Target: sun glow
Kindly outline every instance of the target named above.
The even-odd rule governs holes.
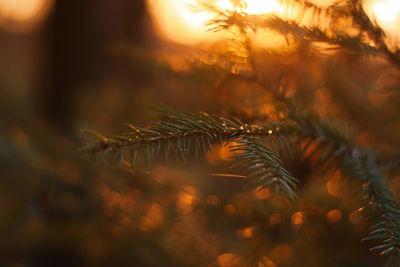
[[[189,6],[194,6],[199,2],[196,0],[166,0],[162,1],[158,0],[148,0],[149,9],[159,27],[160,33],[169,39],[182,43],[191,44],[202,42],[207,42],[217,40],[224,36],[223,32],[215,33],[209,32],[206,23],[210,20],[214,18],[214,14],[207,12],[194,12]],[[241,3],[236,7],[233,5],[231,0],[209,0],[210,3],[215,5],[219,9],[227,11],[234,11],[253,15],[273,13],[274,12],[279,12],[281,7],[277,0],[256,0],[236,1]]]
[[[209,43],[225,37],[229,37],[228,33],[222,31],[217,33],[208,31],[210,28],[205,24],[214,18],[214,14],[207,11],[198,11],[194,12],[192,7],[198,5],[199,0],[147,0],[148,6],[154,20],[158,27],[159,32],[162,36],[179,43],[188,44]],[[284,17],[295,18],[299,13],[299,7],[294,4],[293,6],[286,6],[279,0],[206,0],[210,4],[225,12],[237,12],[243,14],[257,15],[264,14],[275,14]],[[377,20],[386,30],[395,35],[398,31],[400,7],[400,0],[370,0],[365,3],[366,9],[371,17],[375,17]],[[310,1],[321,6],[326,6],[335,2],[331,0],[312,0]],[[268,43],[278,38],[271,38],[271,34],[262,34],[258,33],[255,39],[269,39]],[[261,43],[266,43],[262,40]]]
[[[379,1],[374,3],[373,5],[373,9],[377,19],[385,23],[393,23],[397,20],[400,10],[400,1],[398,0],[388,0],[384,1]]]
[[[54,0],[0,0],[0,28],[13,32],[23,32],[28,31],[35,27],[45,16],[54,4]]]
[[[261,14],[265,14],[278,11],[280,7],[279,3],[277,1],[273,0],[266,0],[262,1],[258,0],[250,0],[242,1],[242,3],[239,7],[235,8],[230,0],[219,0],[216,2],[216,6],[221,8],[225,10],[233,11],[237,11],[242,13],[253,14],[251,15]]]

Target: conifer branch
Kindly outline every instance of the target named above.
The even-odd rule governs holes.
[[[247,177],[248,186],[261,188],[270,187],[285,192],[289,199],[293,200],[297,198],[294,190],[299,182],[294,176],[285,169],[281,159],[282,155],[286,157],[294,156],[301,157],[313,144],[313,149],[308,152],[308,157],[320,152],[318,165],[323,166],[329,162],[329,167],[341,169],[344,175],[366,185],[363,189],[367,203],[364,208],[373,208],[379,222],[373,226],[372,234],[364,240],[381,240],[380,244],[371,250],[382,250],[381,255],[391,254],[389,260],[393,262],[399,260],[400,250],[400,236],[399,225],[400,213],[399,204],[391,198],[390,193],[384,183],[384,179],[377,170],[375,162],[386,163],[391,161],[381,156],[377,151],[369,150],[353,145],[349,137],[338,130],[338,126],[330,120],[320,118],[312,113],[296,112],[292,106],[292,110],[282,122],[271,121],[265,126],[250,126],[237,119],[229,119],[204,113],[196,114],[169,109],[163,110],[157,110],[162,122],[153,123],[149,128],[137,128],[129,124],[132,131],[118,136],[105,137],[90,131],[89,133],[100,140],[84,147],[81,152],[94,155],[99,154],[102,158],[112,152],[120,155],[120,162],[124,161],[125,155],[124,151],[131,151],[131,167],[134,168],[137,152],[141,152],[146,162],[153,160],[159,152],[163,151],[165,161],[172,155],[183,159],[193,151],[197,157],[201,152],[212,151],[212,146],[216,143],[223,145],[229,144],[232,151],[241,152],[233,157],[237,159],[237,163],[231,167],[244,167],[249,173]]]
[[[128,124],[132,131],[121,135],[105,137],[90,131],[88,132],[100,139],[98,142],[90,143],[79,151],[86,154],[99,155],[101,159],[111,153],[119,155],[120,164],[125,158],[125,151],[130,151],[131,167],[134,169],[137,152],[141,152],[147,164],[156,157],[158,153],[163,152],[165,163],[171,155],[183,159],[193,151],[196,157],[208,150],[212,153],[212,147],[216,142],[222,146],[234,142],[238,144],[230,147],[232,151],[238,151],[243,152],[233,156],[240,161],[234,166],[245,167],[253,171],[248,177],[249,186],[262,186],[262,188],[273,186],[277,189],[282,189],[291,200],[296,198],[294,191],[295,185],[298,181],[282,166],[282,162],[279,158],[279,153],[288,147],[283,140],[296,129],[290,124],[279,124],[271,122],[266,126],[250,126],[234,118],[231,120],[226,118],[209,115],[205,113],[195,114],[168,109],[164,110],[157,110],[162,122],[154,123],[149,128],[137,128],[132,125]]]
[[[380,251],[380,255],[389,255],[387,266],[400,266],[400,204],[397,200],[393,199],[390,191],[385,183],[385,179],[382,174],[382,170],[378,167],[378,163],[386,166],[393,164],[396,160],[386,158],[377,151],[360,147],[354,145],[344,136],[339,133],[331,122],[322,120],[312,116],[308,118],[292,114],[292,117],[304,128],[303,133],[308,133],[310,140],[303,150],[303,153],[312,142],[316,143],[314,150],[309,153],[314,154],[317,150],[322,151],[318,165],[322,166],[332,158],[330,167],[341,169],[343,175],[354,181],[357,181],[362,187],[364,206],[359,210],[369,210],[373,213],[373,218],[376,222],[371,228],[371,232],[368,237],[364,238],[363,241],[372,240],[381,242],[370,250],[372,251]]]
[[[399,68],[400,68],[400,57],[398,51],[392,52],[389,48],[385,40],[387,36],[385,32],[377,23],[372,21],[366,13],[363,7],[362,1],[356,0],[350,0],[352,7],[351,11],[352,17],[354,21],[359,27],[362,31],[366,32],[369,38],[373,41],[375,45],[379,50],[379,51],[383,53],[389,61]]]
[[[357,35],[351,36],[343,30],[338,31],[331,27],[328,32],[319,26],[302,26],[298,21],[285,19],[273,15],[266,16],[243,14],[236,12],[222,12],[216,8],[212,7],[208,4],[202,4],[203,9],[216,13],[216,18],[212,20],[208,23],[211,31],[215,31],[228,30],[232,27],[237,27],[244,33],[250,30],[255,31],[259,29],[266,28],[274,31],[284,36],[287,41],[289,36],[293,38],[298,42],[302,42],[306,41],[313,42],[323,42],[337,47],[335,48],[345,48],[354,53],[361,53],[369,55],[375,55],[380,54],[386,57],[391,63],[400,68],[400,48],[390,49],[386,40],[389,38],[383,29],[366,14],[361,1],[355,0],[338,1],[328,7],[322,8],[315,5],[308,1],[297,0],[296,2],[301,4],[302,10],[311,9],[314,15],[318,17],[322,15],[327,19],[331,20],[330,24],[334,25],[337,20],[341,18],[346,18],[353,21],[353,25],[348,26],[356,26],[359,31]],[[372,39],[373,45],[369,44]]]
[[[380,151],[357,146],[351,136],[343,131],[346,127],[337,124],[331,120],[321,118],[312,113],[300,112],[292,100],[287,98],[276,90],[274,107],[282,103],[285,107],[285,118],[278,121],[266,121],[264,126],[246,124],[237,119],[230,119],[204,113],[196,114],[169,109],[157,111],[162,120],[144,128],[137,128],[129,124],[131,131],[120,135],[107,137],[90,131],[86,131],[100,140],[87,145],[80,151],[87,154],[97,155],[101,158],[111,153],[119,155],[120,162],[124,161],[126,154],[130,152],[131,168],[135,166],[136,156],[139,152],[148,163],[162,153],[166,162],[171,155],[178,159],[183,159],[194,154],[197,158],[200,153],[211,152],[214,144],[218,143],[222,146],[230,144],[231,151],[239,152],[234,157],[237,161],[233,167],[242,167],[248,171],[247,180],[249,186],[264,188],[271,187],[284,192],[292,200],[296,198],[294,191],[299,181],[283,167],[282,157],[296,157],[300,158],[318,156],[319,160],[317,165],[326,168],[340,169],[345,176],[360,183],[364,197],[363,210],[371,210],[377,222],[372,226],[370,235],[362,240],[374,240],[381,242],[370,250],[379,251],[381,255],[390,255],[388,264],[400,265],[400,205],[392,196],[385,182],[385,168],[392,169],[400,167],[400,162],[395,155],[388,156]],[[226,30],[234,26],[238,27],[247,40],[247,31],[262,28],[271,29],[298,42],[323,42],[358,53],[369,54],[383,54],[394,64],[400,68],[400,58],[390,50],[385,40],[386,36],[383,30],[367,16],[360,1],[354,0],[341,1],[325,9],[320,8],[307,1],[295,0],[304,4],[304,8],[312,8],[318,15],[324,12],[335,19],[342,17],[351,18],[361,31],[354,37],[344,32],[332,30],[329,33],[319,27],[306,27],[293,20],[286,20],[273,16],[256,16],[244,15],[234,11],[223,12],[210,5],[203,4],[202,8],[213,11],[217,15],[216,19],[210,22],[213,31]],[[250,47],[245,47],[248,51],[248,62],[254,73],[250,78],[256,80],[256,65],[252,62]],[[372,40],[372,46],[366,38]]]
[[[342,172],[349,177],[357,178],[363,186],[362,192],[364,196],[363,201],[364,203],[360,210],[369,211],[374,215],[372,219],[376,222],[371,228],[369,236],[362,239],[364,241],[372,241],[381,242],[369,250],[374,251],[380,251],[380,255],[389,255],[387,266],[398,266],[400,263],[400,204],[392,198],[390,190],[385,186],[385,180],[376,164],[370,159],[362,157],[348,155],[344,157],[342,163]]]
[[[272,140],[267,140],[256,137],[250,137],[242,136],[234,141],[240,145],[231,146],[231,151],[238,151],[243,152],[234,156],[241,161],[234,166],[247,167],[248,171],[250,171],[248,184],[257,187],[261,190],[267,187],[274,186],[277,191],[281,190],[286,193],[289,199],[293,200],[297,198],[296,194],[294,192],[296,185],[299,181],[283,167],[283,164],[279,157],[279,152],[274,144]]]
[[[361,34],[355,36],[351,36],[345,32],[333,31],[331,29],[329,34],[324,30],[316,26],[301,26],[296,20],[285,20],[277,16],[242,16],[236,14],[235,17],[240,19],[240,23],[238,23],[239,19],[232,19],[230,16],[223,19],[216,19],[209,23],[213,26],[212,30],[215,31],[226,30],[233,26],[237,26],[241,28],[243,32],[247,29],[252,29],[252,30],[265,28],[274,31],[279,34],[284,36],[288,42],[290,37],[294,39],[296,43],[308,41],[309,42],[323,42],[336,47],[334,48],[346,48],[350,51],[356,53],[361,53],[374,55],[380,52],[386,54],[389,52],[385,49],[379,49],[375,46],[369,45],[364,39]]]

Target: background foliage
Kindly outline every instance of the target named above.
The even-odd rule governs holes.
[[[64,59],[71,75],[55,81],[54,86],[67,79],[75,90],[65,99],[52,93],[43,93],[38,103],[44,99],[52,104],[43,106],[32,103],[30,91],[16,90],[16,83],[9,83],[1,96],[1,118],[5,126],[0,134],[2,182],[1,193],[3,212],[0,225],[5,237],[1,243],[3,264],[13,266],[112,266],[366,266],[395,265],[399,248],[398,203],[400,179],[398,175],[398,51],[391,39],[365,14],[359,1],[343,1],[324,9],[307,2],[296,1],[303,9],[311,9],[315,16],[326,16],[332,19],[325,28],[319,25],[305,26],[300,22],[268,16],[252,16],[237,12],[221,13],[211,25],[216,30],[230,30],[233,38],[202,48],[165,44],[148,46],[155,36],[120,42],[124,34],[108,38],[94,55],[109,59],[101,65],[94,59],[87,67],[106,75],[95,75],[95,71],[88,71],[90,78],[71,82],[76,61]],[[278,50],[253,43],[252,33],[266,28],[284,36],[285,47]],[[83,160],[74,153],[82,139],[79,128],[92,129],[88,145],[83,148],[91,160]],[[178,107],[150,112],[143,103]],[[57,113],[57,101],[69,108]],[[213,11],[212,6],[199,2],[198,7]],[[40,117],[37,106],[50,109]],[[121,136],[95,133],[122,132]],[[135,126],[121,126],[125,122],[135,122]],[[118,67],[111,71],[110,62]],[[386,258],[376,256],[380,253],[387,254]]]

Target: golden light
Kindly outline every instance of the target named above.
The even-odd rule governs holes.
[[[215,17],[211,12],[201,11],[202,12],[193,11],[192,7],[198,4],[198,0],[147,0],[148,8],[158,28],[160,34],[168,39],[179,43],[188,44],[208,43],[230,36],[225,32],[209,32],[206,23]],[[235,11],[244,14],[256,15],[265,14],[275,14],[283,17],[294,18],[301,13],[298,6],[293,1],[293,5],[288,6],[279,0],[207,0],[207,3],[214,5],[222,11]],[[375,17],[382,26],[391,33],[396,34],[398,26],[397,24],[400,11],[400,0],[370,0],[365,2],[365,6],[370,16]],[[275,41],[281,44],[280,39],[268,32],[262,34],[258,33],[254,37],[258,43],[264,43],[267,39],[269,43]],[[326,6],[333,3],[333,0],[312,0],[311,2],[320,6]]]
[[[251,14],[252,15],[261,14],[265,14],[273,12],[278,11],[280,7],[279,3],[275,0],[266,0],[262,1],[258,0],[249,0],[243,1],[243,5],[239,8],[235,8],[230,0],[217,0],[216,2],[216,6],[222,9],[231,11],[235,11],[243,13]]]
[[[188,44],[192,44],[207,40],[216,40],[219,34],[213,34],[206,31],[204,23],[213,18],[213,14],[206,12],[194,12],[189,8],[189,4],[195,4],[196,0],[171,0],[167,1],[153,0],[148,0],[147,3],[150,11],[160,31],[160,34],[169,39],[178,42]]]
[[[139,223],[139,229],[146,232],[151,231],[153,231],[159,227],[159,226],[163,221],[163,210],[160,204],[156,203],[152,203],[154,204],[151,204],[146,215],[142,217],[141,221]]]
[[[373,9],[376,16],[378,20],[384,23],[393,23],[397,20],[400,10],[400,1],[396,0],[388,0],[384,1],[378,1],[373,4]]]
[[[237,266],[241,266],[241,262],[239,257],[235,254],[231,253],[224,253],[226,254],[222,254],[217,257],[217,266],[224,267]]]
[[[296,212],[292,214],[291,219],[292,224],[297,225],[299,225],[303,223],[305,219],[305,213],[303,212]]]
[[[147,1],[150,12],[159,28],[161,34],[168,39],[181,43],[187,44],[191,44],[214,41],[226,36],[223,32],[213,33],[208,31],[207,22],[214,18],[214,14],[210,12],[195,12],[189,7],[197,5],[198,0],[149,0]],[[266,14],[280,11],[281,7],[277,0],[266,0],[262,1],[258,0],[247,0],[239,7],[235,7],[230,0],[209,0],[210,3],[215,5],[219,9],[227,11],[236,11],[242,13],[250,14],[254,15],[259,14]]]
[[[341,197],[343,194],[343,189],[341,183],[341,173],[340,171],[336,171],[328,182],[326,186],[328,193],[332,196],[337,197]]]
[[[195,188],[191,186],[186,186],[180,191],[178,200],[176,204],[177,206],[177,210],[182,213],[188,213],[192,211],[196,204],[197,200],[197,192],[196,188]]]
[[[43,19],[48,13],[51,8],[54,4],[54,0],[0,0],[0,28],[8,31],[15,32],[25,32],[31,30],[37,26]]]
[[[253,192],[253,193],[258,199],[265,200],[269,198],[270,198],[270,192],[269,188],[260,189],[262,188],[260,187],[256,188]]]
[[[246,239],[251,238],[253,237],[253,233],[254,231],[253,227],[247,227],[243,229],[239,229],[237,232],[237,236],[240,238],[244,238]]]
[[[276,264],[271,260],[267,257],[264,257],[260,262],[259,261],[257,266],[262,266],[273,267],[277,267],[277,264]]]
[[[228,146],[223,146],[222,148],[219,144],[214,146],[213,147],[212,152],[207,152],[206,157],[207,157],[207,161],[211,164],[217,164],[221,162],[222,161],[226,161],[230,159],[235,153],[232,152]]]
[[[326,220],[330,223],[335,223],[340,221],[342,217],[342,214],[340,210],[336,209],[335,209],[333,210],[332,210],[326,214]]]

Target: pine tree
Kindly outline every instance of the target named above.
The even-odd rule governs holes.
[[[313,169],[322,174],[340,172],[342,177],[355,187],[354,191],[360,201],[359,211],[367,217],[370,225],[370,234],[362,240],[371,246],[371,250],[388,257],[387,266],[400,266],[400,205],[388,186],[397,177],[400,161],[398,135],[399,93],[400,46],[366,12],[361,0],[341,0],[323,8],[305,0],[285,1],[303,11],[294,19],[271,15],[252,15],[244,13],[242,1],[231,1],[237,5],[235,11],[220,10],[206,1],[198,1],[197,11],[205,10],[215,13],[215,19],[209,22],[210,31],[229,31],[234,37],[230,40],[224,40],[224,53],[217,52],[213,48],[207,51],[207,57],[200,60],[196,58],[180,71],[169,69],[174,75],[224,88],[237,85],[254,89],[258,99],[251,110],[234,100],[228,104],[223,116],[201,112],[187,112],[171,108],[152,108],[160,119],[146,127],[136,127],[127,123],[128,131],[118,135],[104,136],[89,130],[84,131],[99,139],[84,146],[80,152],[100,160],[104,158],[118,158],[119,164],[130,165],[133,172],[162,160],[167,163],[173,158],[179,165],[214,151],[218,146],[229,148],[233,156],[231,170],[219,175],[224,176],[243,174],[247,188],[268,189],[284,195],[295,205],[299,197],[295,189],[310,181],[303,177],[299,178],[291,163],[295,161],[310,163]],[[283,37],[286,43],[284,48],[256,47],[253,34],[261,31],[272,31]],[[359,141],[362,135],[370,137],[368,142]],[[305,23],[306,14],[312,14],[310,22]],[[379,97],[383,97],[384,105],[377,103]],[[261,111],[267,106],[268,112]]]

